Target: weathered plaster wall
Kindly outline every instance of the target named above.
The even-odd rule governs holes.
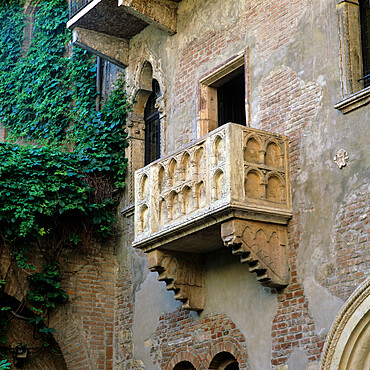
[[[207,274],[206,278],[207,296],[207,303],[206,308],[199,317],[206,317],[209,313],[216,312],[221,312],[226,314],[235,324],[241,331],[245,337],[249,355],[249,363],[252,369],[265,369],[269,368],[271,359],[271,347],[272,343],[271,332],[271,328],[275,313],[277,309],[277,301],[276,294],[272,293],[269,288],[264,288],[256,279],[255,275],[249,272],[247,266],[240,263],[239,258],[232,255],[231,250],[227,249],[223,249],[207,256]]]

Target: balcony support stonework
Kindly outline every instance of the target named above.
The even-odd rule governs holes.
[[[249,264],[249,271],[257,274],[257,280],[264,286],[279,288],[286,286],[289,281],[289,269],[287,255],[287,233],[286,226],[261,222],[234,219],[221,225],[221,232],[222,238],[226,247],[231,247],[234,255],[240,256],[240,262]]]
[[[199,311],[203,310],[206,302],[206,293],[204,267],[203,260],[203,256],[198,254],[176,253],[165,251],[155,250],[148,253],[148,261],[149,269],[153,272],[159,272],[158,280],[166,283],[167,290],[175,291],[175,299],[181,301],[184,309]]]

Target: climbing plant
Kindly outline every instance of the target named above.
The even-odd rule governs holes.
[[[68,12],[65,0],[42,0],[38,2],[32,40],[29,49],[25,50],[23,42],[24,17],[22,0],[3,0],[0,5],[0,122],[7,130],[6,142],[0,143],[0,247],[9,252],[13,267],[28,270],[28,291],[23,298],[22,305],[26,305],[32,314],[26,319],[47,339],[55,330],[49,327],[47,320],[50,310],[68,301],[68,296],[61,283],[63,273],[60,262],[61,257],[66,251],[89,245],[92,239],[108,238],[114,230],[115,210],[122,192],[126,165],[125,150],[127,146],[125,122],[130,103],[125,90],[124,82],[120,79],[110,97],[99,112],[95,111],[95,89],[96,67],[95,61],[86,51],[71,47],[71,32],[65,28]],[[3,299],[7,276],[0,276],[0,341],[5,342],[4,332],[13,308]],[[29,261],[33,252],[43,256],[44,266],[39,270]]]

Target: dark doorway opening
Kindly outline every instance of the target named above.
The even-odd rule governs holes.
[[[220,81],[221,85],[217,89],[218,111],[218,125],[220,126],[228,122],[238,123],[244,125],[246,124],[245,101],[245,88],[244,65],[243,65]]]

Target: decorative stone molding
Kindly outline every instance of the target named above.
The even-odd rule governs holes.
[[[183,303],[183,308],[198,311],[203,310],[206,300],[206,295],[204,271],[202,255],[184,254],[174,253],[167,251],[154,250],[148,253],[149,270],[158,272],[159,276],[157,280],[166,282],[167,290],[175,291],[175,299]]]
[[[144,108],[152,88],[152,80],[155,79],[159,84],[161,95],[156,102],[156,108],[158,108],[160,116],[160,125],[161,155],[165,155],[166,145],[167,113],[167,87],[166,80],[157,56],[144,41],[141,45],[139,54],[141,55],[140,61],[135,63],[136,67],[133,73],[134,78],[131,87],[129,90],[129,95],[133,96],[135,102],[133,108],[134,112],[138,115],[144,116]],[[145,94],[149,91],[149,95]]]
[[[334,161],[338,166],[340,169],[346,166],[348,162],[349,158],[347,151],[343,149],[341,149],[335,154],[334,159]]]
[[[332,326],[323,350],[321,365],[322,370],[368,369],[370,365],[369,347],[370,337],[370,332],[369,328],[370,322],[370,279],[367,279],[354,291],[341,310]]]
[[[335,110],[336,109],[341,110],[341,112],[345,114],[350,112],[355,109],[368,104],[370,103],[370,87],[367,88],[359,91],[342,100],[341,100],[334,105]]]
[[[233,254],[240,256],[240,262],[249,264],[249,271],[257,273],[257,279],[262,285],[272,287],[279,288],[287,285],[289,281],[289,269],[287,257],[287,233],[285,225],[270,224],[261,222],[235,219],[222,224],[221,233],[225,246],[232,248]]]

